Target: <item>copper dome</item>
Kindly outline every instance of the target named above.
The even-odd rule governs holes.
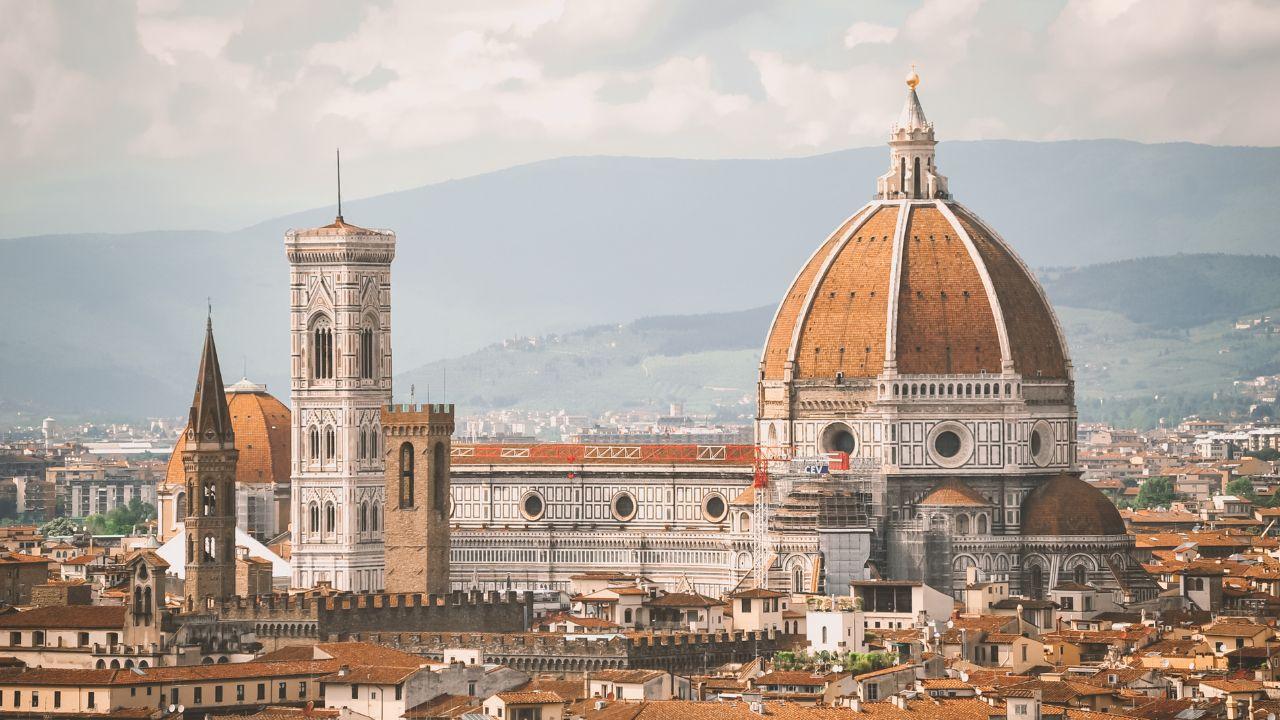
[[[235,447],[239,452],[236,473],[236,483],[288,483],[290,479],[290,411],[285,405],[267,392],[265,386],[242,381],[225,389],[235,440]],[[165,484],[181,487],[185,481],[182,456],[186,443],[185,428],[175,445],[167,467]]]
[[[964,374],[1018,372],[1025,378],[1067,378],[1068,356],[1053,313],[1040,286],[1025,265],[994,232],[965,207],[948,200],[873,201],[840,226],[802,268],[779,306],[761,361],[764,380],[831,379],[839,373],[846,377],[875,377],[891,366],[902,374]]]
[[[1029,494],[1022,504],[1022,534],[1026,536],[1106,536],[1123,535],[1127,532],[1123,519],[1114,504],[1096,488],[1073,475],[1060,474],[1041,485]]]

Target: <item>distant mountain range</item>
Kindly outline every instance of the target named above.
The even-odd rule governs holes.
[[[631,318],[728,312],[775,304],[798,267],[836,224],[868,199],[887,156],[884,148],[866,148],[807,158],[739,161],[614,158],[564,158],[348,203],[348,221],[396,229],[400,239],[393,280],[395,353],[400,370],[472,352],[500,338],[561,333]],[[285,228],[328,223],[334,210],[325,208],[271,220],[239,232],[45,236],[0,240],[0,299],[9,310],[0,342],[0,418],[128,418],[181,415],[189,402],[206,303],[210,297],[225,372],[246,373],[282,397],[287,393],[287,274],[282,237]],[[1280,206],[1273,202],[1280,176],[1280,149],[1137,144],[1117,140],[1046,143],[999,142],[943,143],[938,162],[958,197],[996,227],[1034,267],[1059,267],[1192,252],[1274,253]],[[704,352],[755,353],[763,339],[740,318],[744,338],[714,346],[706,331],[665,333],[663,342],[708,342]],[[648,364],[641,370],[683,386],[707,384],[678,368]],[[586,381],[566,373],[564,383],[546,388],[572,407]],[[743,381],[713,375],[713,386],[736,389],[754,382],[753,360]],[[407,396],[408,384],[425,375],[413,370],[397,380],[397,395]],[[450,366],[451,397],[461,388],[463,370]],[[624,394],[615,395],[614,405],[642,401]],[[1158,304],[1175,318],[1183,305]],[[1097,307],[1074,296],[1066,299],[1082,308]],[[1166,284],[1183,288],[1182,276]]]

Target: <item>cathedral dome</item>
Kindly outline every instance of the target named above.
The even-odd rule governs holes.
[[[1123,519],[1114,504],[1096,488],[1072,474],[1059,474],[1038,487],[1027,496],[1022,505],[1022,534],[1028,536],[1082,536],[1125,535],[1127,531]]]
[[[880,178],[878,197],[840,225],[801,268],[779,306],[762,356],[761,379],[768,381],[831,380],[840,377],[875,377],[889,369],[903,375],[1020,373],[1023,378],[1068,379],[1068,355],[1052,309],[1032,273],[998,234],[968,209],[950,199],[946,181],[934,164],[933,125],[925,119],[915,88],[909,84],[907,103],[891,134],[891,170]]]
[[[235,439],[235,447],[239,452],[236,475],[236,483],[288,483],[290,478],[290,411],[282,402],[266,392],[266,386],[243,380],[226,388],[226,397]],[[172,486],[181,486],[185,483],[182,454],[186,446],[186,428],[176,442],[167,467],[165,483]]]

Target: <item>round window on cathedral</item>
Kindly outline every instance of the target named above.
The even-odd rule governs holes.
[[[612,514],[615,519],[623,522],[631,520],[636,514],[636,505],[635,498],[628,492],[620,492],[614,496],[611,505]]]
[[[1041,420],[1036,422],[1033,426],[1028,439],[1028,447],[1032,461],[1038,466],[1043,467],[1049,465],[1053,459],[1055,439],[1053,427],[1048,421]]]
[[[703,497],[702,512],[704,519],[710,522],[715,523],[723,521],[727,514],[727,505],[723,496],[718,493],[710,493]]]
[[[961,448],[961,441],[959,436],[953,431],[943,431],[934,439],[934,449],[941,457],[948,458],[953,458],[958,454]]]
[[[535,521],[541,519],[545,510],[545,505],[543,497],[536,491],[529,491],[523,496],[521,502],[521,512],[524,518],[528,520]]]
[[[956,468],[966,464],[973,452],[973,439],[969,428],[960,422],[946,421],[935,425],[928,435],[927,446],[930,460],[938,466],[946,468]]]
[[[838,452],[853,455],[856,448],[856,438],[850,426],[840,421],[826,426],[821,433],[821,444],[823,452],[830,453]]]

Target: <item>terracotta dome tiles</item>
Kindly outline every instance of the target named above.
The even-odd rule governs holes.
[[[784,371],[795,325],[804,305],[808,292],[825,259],[851,226],[859,222],[866,213],[875,211],[873,207],[858,212],[838,228],[811,257],[791,285],[778,310],[766,344],[763,358],[764,372],[767,377],[781,377]]]
[[[236,483],[286,483],[290,477],[290,411],[276,398],[264,392],[227,392],[227,401],[235,438],[235,446],[239,453],[236,472]],[[167,467],[165,482],[170,485],[184,485],[182,454],[185,448],[186,436],[185,429],[177,441]]]
[[[800,272],[780,306],[762,357],[764,380],[783,380],[789,358],[795,360],[793,380],[832,379],[839,373],[846,377],[875,377],[885,369],[886,324],[894,322],[892,357],[902,375],[1002,373],[1005,359],[1000,329],[1002,318],[1013,368],[1027,378],[1067,378],[1067,357],[1051,310],[1033,277],[1011,251],[962,207],[948,203],[945,210],[930,202],[906,203],[909,212],[898,239],[899,202],[880,202],[841,226],[819,249]],[[893,299],[894,253],[899,242],[898,286]],[[972,250],[961,236],[968,235]]]
[[[946,373],[953,374],[1000,373],[1002,365],[1001,346],[993,312],[981,277],[966,246],[948,220],[936,207],[924,206],[913,209],[904,237],[901,284],[898,296],[896,358],[898,372],[904,374]]]
[[[1035,282],[1021,263],[1003,243],[997,240],[965,209],[953,206],[954,212],[976,247],[986,267],[1002,308],[1014,367],[1026,378],[1067,378],[1066,357],[1052,311]]]
[[[823,277],[819,278],[808,313],[804,317],[795,355],[797,378],[834,377],[838,371],[849,377],[874,377],[883,369],[885,338],[884,320],[888,309],[894,237],[898,208],[885,206],[878,209],[849,239],[839,251]]]
[[[1127,531],[1123,519],[1115,506],[1101,491],[1073,475],[1061,474],[1042,484],[1029,494],[1023,503],[1021,513],[1021,533],[1026,536],[1088,536],[1125,535]]]

